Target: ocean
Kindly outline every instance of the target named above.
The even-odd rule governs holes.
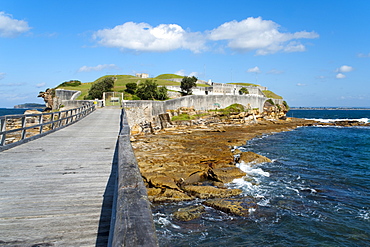
[[[0,108],[0,116],[9,115],[10,115],[22,114],[27,110],[29,109],[17,108]],[[33,110],[37,110],[42,111],[42,109],[31,109]]]
[[[246,142],[246,144],[238,148],[243,151],[252,151],[270,158],[274,162],[255,165],[241,164],[237,165],[253,179],[238,179],[229,184],[229,188],[239,188],[243,190],[243,196],[254,198],[259,207],[247,217],[240,217],[220,212],[208,207],[201,218],[187,222],[176,221],[170,215],[180,207],[202,204],[202,200],[187,202],[155,205],[153,212],[160,246],[303,246],[370,246],[370,127],[301,127],[291,131],[262,136]],[[287,116],[328,121],[348,119],[368,122],[370,118],[370,111],[364,110],[291,110]]]

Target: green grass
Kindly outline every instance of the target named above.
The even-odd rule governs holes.
[[[283,99],[284,98],[280,96],[269,90],[263,90],[262,92],[264,93],[267,98],[279,99]]]
[[[117,79],[114,85],[113,92],[122,92],[126,89],[125,85],[132,82],[137,83],[143,82],[146,80],[153,80],[160,86],[179,86],[182,84],[179,82],[175,82],[166,80],[164,79],[183,78],[183,77],[178,75],[172,74],[163,74],[153,78],[140,78],[130,75],[108,75],[101,77],[97,79],[93,82],[83,83],[78,86],[58,86],[57,88],[69,90],[77,90],[81,91],[81,95],[76,99],[82,100],[87,93],[93,83],[105,78],[106,77],[116,77]],[[268,90],[264,90],[263,93],[269,98],[282,99],[282,97]],[[255,84],[249,83],[228,83],[231,84],[245,86],[260,86]],[[198,84],[197,87],[209,87],[209,85],[205,84]]]
[[[185,77],[183,76],[182,76],[174,74],[160,74],[162,75],[158,75],[158,76],[154,78],[157,79],[173,79],[177,78],[181,79]]]
[[[249,83],[226,83],[229,84],[235,85],[246,86],[260,86],[260,85]]]
[[[225,115],[229,115],[235,113],[239,113],[247,111],[243,105],[239,104],[233,104],[223,109],[220,109],[217,111]]]
[[[171,119],[171,121],[185,121],[190,120],[195,118],[185,113],[184,113],[182,114],[181,114],[177,116],[173,116]]]
[[[143,82],[146,80],[155,80],[156,83],[160,86],[179,86],[182,84],[179,82],[175,82],[162,79],[150,78],[140,78],[130,75],[107,75],[101,77],[97,79],[93,82],[86,83],[82,83],[80,86],[68,87],[63,86],[59,86],[57,87],[61,89],[72,90],[77,90],[81,91],[81,95],[76,99],[81,100],[82,100],[87,93],[90,88],[92,84],[107,77],[116,77],[117,79],[114,85],[113,91],[118,92],[123,92],[126,88],[126,84],[134,82],[135,83]]]
[[[92,84],[93,83],[82,83],[81,85],[77,86],[66,86],[68,87],[63,86],[59,86],[56,88],[60,89],[71,90],[76,90],[81,91],[81,95],[76,99],[79,100],[83,100],[84,96],[87,95],[88,91],[90,88]]]

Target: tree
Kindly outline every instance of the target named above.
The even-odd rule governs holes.
[[[137,84],[133,82],[134,83],[130,83],[126,84],[126,88],[125,92],[129,93],[130,94],[134,94],[136,93],[137,85]]]
[[[181,91],[187,95],[191,95],[192,93],[192,88],[196,86],[196,81],[198,80],[195,76],[189,77],[186,76],[182,79],[181,84]]]
[[[107,77],[93,84],[89,90],[87,95],[86,95],[85,99],[102,99],[103,93],[106,92],[110,92],[114,86],[114,79],[111,77]]]
[[[140,82],[136,91],[136,94],[140,99],[145,100],[153,100],[157,98],[158,94],[157,90],[157,86],[158,86],[156,82],[152,80],[145,80],[145,82]]]
[[[166,100],[168,98],[167,93],[168,91],[166,87],[164,86],[160,87],[158,87],[157,90],[157,99],[160,100]]]

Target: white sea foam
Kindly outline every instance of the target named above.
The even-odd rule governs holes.
[[[319,118],[319,119],[314,118],[310,118],[306,120],[308,120],[318,121],[321,122],[326,123],[342,121],[355,121],[367,123],[370,123],[370,119],[368,118],[352,119],[323,119]]]
[[[269,177],[270,175],[269,173],[264,171],[260,168],[255,168],[255,167],[248,164],[242,161],[241,163],[236,164],[237,167],[241,169],[241,170],[249,175],[256,176],[260,176]]]
[[[169,226],[177,229],[181,228],[180,226],[173,224],[165,214],[158,213],[153,215],[154,217],[154,222],[162,226],[167,226],[165,227]]]
[[[365,220],[369,220],[370,218],[370,211],[368,210],[360,210],[358,217],[359,218],[361,218]]]

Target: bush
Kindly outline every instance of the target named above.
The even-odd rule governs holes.
[[[145,82],[141,82],[138,86],[137,91],[136,89],[136,94],[140,99],[145,100],[153,100],[157,99],[158,95],[157,86],[158,86],[156,82],[152,80],[145,80]]]
[[[168,91],[166,87],[162,86],[163,87],[158,87],[157,90],[157,99],[160,100],[164,100],[168,99],[167,93]]]
[[[171,121],[187,121],[192,119],[193,118],[189,115],[185,113],[184,113],[182,114],[181,114],[177,116],[173,116],[171,119]]]
[[[230,115],[232,113],[239,113],[247,111],[247,110],[243,105],[239,104],[233,104],[223,109],[217,110],[220,112],[225,115]]]
[[[137,89],[137,84],[133,82],[134,83],[127,83],[126,86],[125,92],[129,93],[130,94],[135,94],[135,93]]]
[[[113,87],[114,87],[114,79],[111,77],[107,77],[93,84],[92,85],[88,92],[88,93],[85,97],[85,99],[102,99],[103,93],[106,92],[111,92]]]
[[[275,105],[274,101],[272,99],[269,99],[265,101],[272,105]]]
[[[197,78],[195,76],[189,77],[186,76],[182,79],[181,84],[181,91],[186,95],[191,95],[192,93],[192,88],[196,86],[196,84]]]
[[[289,111],[290,108],[286,101],[283,101],[283,105],[285,106],[288,111]]]
[[[243,87],[239,90],[239,94],[241,95],[245,94],[249,94],[249,92],[247,88]]]

